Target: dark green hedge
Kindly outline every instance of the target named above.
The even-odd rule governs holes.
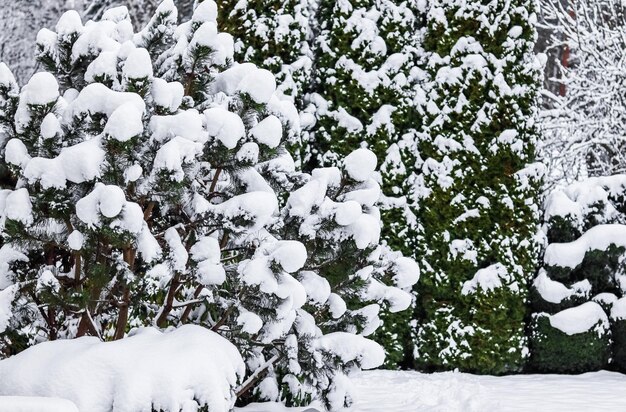
[[[531,351],[530,368],[532,372],[551,373],[580,373],[602,369],[607,366],[611,355],[611,334],[608,330],[600,336],[597,331],[593,330],[584,333],[569,335],[551,326],[548,314],[541,313],[535,315],[531,325],[530,347]]]

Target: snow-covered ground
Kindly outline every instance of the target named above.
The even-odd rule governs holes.
[[[534,412],[598,412],[609,411],[614,412],[626,410],[626,375],[605,371],[576,375],[522,375],[501,377],[481,376],[459,373],[424,374],[413,372],[372,371],[359,374],[354,380],[357,398],[352,412],[468,412],[472,411],[489,412],[527,411]],[[278,412],[286,410],[275,405],[258,404],[242,408],[237,412]],[[303,411],[308,408],[293,408],[290,412]]]

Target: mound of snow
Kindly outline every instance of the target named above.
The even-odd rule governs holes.
[[[70,400],[82,411],[94,412],[160,410],[166,411],[195,410],[200,405],[207,405],[210,411],[230,411],[234,404],[233,389],[246,371],[240,355],[232,344],[217,334],[199,326],[186,325],[169,333],[162,333],[152,328],[139,329],[135,335],[118,341],[104,343],[96,338],[90,337],[41,343],[0,362],[0,395],[57,397]]]
[[[587,252],[593,250],[606,250],[609,246],[614,245],[621,247],[626,247],[626,225],[614,224],[595,225],[576,240],[568,243],[552,243],[546,249],[544,257],[545,265],[574,268],[581,264]]]
[[[609,328],[609,324],[607,316],[601,306],[597,303],[589,301],[579,306],[564,310],[554,315],[550,316],[549,320],[552,327],[556,328],[568,335],[572,335],[587,332],[593,329],[601,332]]]
[[[563,300],[572,296],[584,296],[588,297],[591,290],[591,285],[589,281],[585,279],[585,280],[575,283],[569,288],[562,283],[550,279],[546,274],[545,270],[541,269],[538,276],[534,280],[533,284],[542,298],[548,302],[558,304],[562,302]]]
[[[344,159],[344,169],[351,178],[357,181],[362,182],[369,179],[376,169],[377,161],[376,155],[368,149],[361,148],[353,151]]]

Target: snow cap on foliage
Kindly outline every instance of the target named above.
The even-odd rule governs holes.
[[[595,302],[587,302],[582,305],[561,311],[556,314],[549,317],[550,325],[569,335],[584,333],[593,330],[598,331],[598,333],[602,333],[609,329],[609,322],[605,312],[599,304]]]

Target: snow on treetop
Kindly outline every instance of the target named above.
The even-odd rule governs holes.
[[[123,73],[126,78],[131,79],[151,78],[153,74],[152,63],[151,58],[147,50],[143,48],[135,48],[130,52],[123,65]]]
[[[62,133],[61,125],[59,120],[54,113],[48,113],[45,117],[41,124],[40,130],[41,136],[45,139],[50,139]]]
[[[198,4],[193,12],[192,21],[201,23],[206,22],[216,22],[217,18],[218,12],[217,4],[212,0],[206,0],[199,3]]]
[[[261,121],[250,130],[250,134],[255,138],[255,140],[271,148],[277,147],[281,143],[283,132],[282,125],[279,119],[275,115],[270,115]]]
[[[151,93],[156,105],[165,108],[171,112],[175,112],[181,104],[184,93],[184,86],[179,82],[168,82],[160,78],[153,78],[152,84]]]
[[[590,301],[579,306],[567,309],[550,316],[549,319],[551,326],[560,330],[568,335],[572,335],[587,332],[593,329],[601,333],[609,328],[609,321],[603,309],[598,303]]]
[[[125,142],[138,135],[144,131],[143,124],[143,113],[138,110],[137,106],[129,102],[121,105],[111,114],[104,129],[104,133],[112,138],[122,142]]]
[[[18,86],[13,74],[6,64],[0,61],[0,87],[2,87],[15,92],[18,90]]]
[[[276,82],[273,74],[267,70],[263,69],[256,69],[256,70],[249,72],[241,81],[237,86],[237,90],[248,95],[256,102],[260,104],[268,103],[276,90]]]
[[[98,412],[112,411],[162,410],[172,412],[195,409],[206,404],[211,411],[230,411],[235,401],[232,390],[244,374],[245,366],[236,348],[224,338],[205,328],[192,325],[185,325],[166,334],[151,328],[139,329],[132,337],[112,342],[100,342],[98,338],[91,337],[42,343],[0,362],[0,395],[45,396],[64,398],[74,402],[79,410]],[[46,365],[46,374],[41,373],[41,365]]]
[[[626,247],[626,225],[616,224],[606,224],[595,226],[591,228],[576,240],[568,243],[551,243],[546,249],[544,256],[544,263],[549,266],[555,266],[571,268],[575,268],[582,263],[586,253],[593,250],[606,250],[609,246],[614,245],[621,247]]]
[[[114,7],[109,9],[104,12],[102,16],[102,20],[112,21],[116,23],[130,19],[130,15],[127,6],[120,6]]]
[[[79,13],[75,10],[68,10],[61,16],[56,25],[55,29],[59,37],[63,39],[71,35],[78,34],[82,33],[83,26],[81,18]]]
[[[418,282],[420,276],[420,272],[419,265],[413,259],[401,256],[394,260],[393,270],[395,274],[394,279],[396,285],[400,288],[407,288],[412,286]]]
[[[241,118],[236,114],[220,107],[216,107],[208,109],[204,112],[209,136],[216,138],[222,144],[229,149],[235,148],[240,140],[245,136],[245,127]]]

